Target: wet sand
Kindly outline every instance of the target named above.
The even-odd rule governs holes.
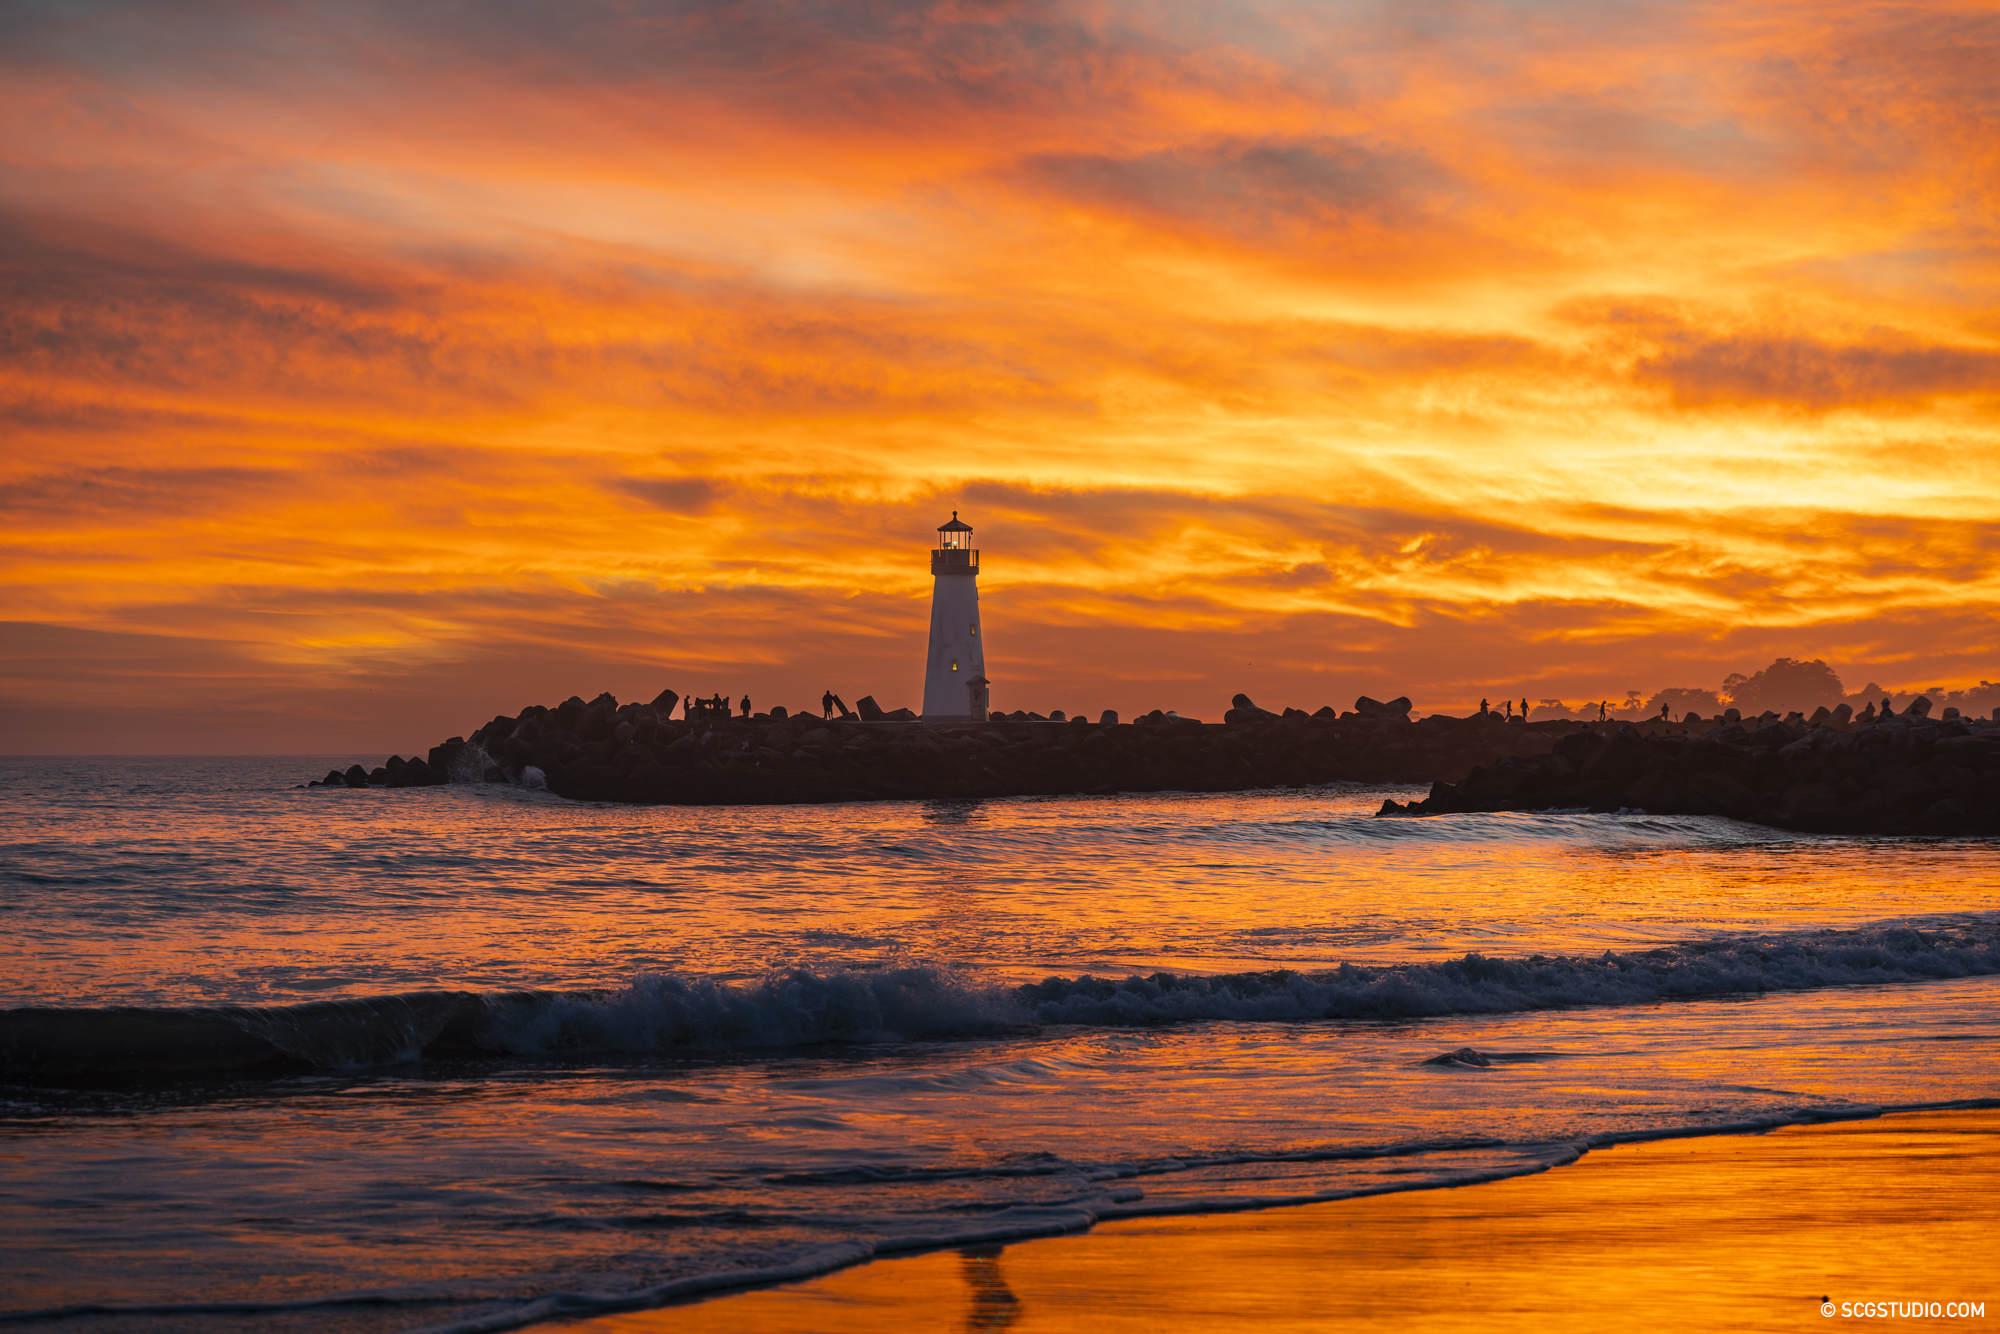
[[[1086,1234],[884,1260],[797,1284],[651,1311],[561,1323],[575,1334],[835,1334],[941,1330],[1116,1334],[1195,1329],[1274,1333],[1327,1329],[1600,1331],[1608,1327],[1791,1330],[1840,1327],[1862,1319],[1837,1314],[1840,1302],[1985,1302],[1984,1318],[1889,1321],[1977,1329],[2000,1321],[2000,1110],[1909,1114],[1747,1135],[1679,1139],[1598,1150],[1568,1168],[1491,1184],[1245,1213],[1108,1222]],[[1819,1313],[1823,1298],[1837,1304],[1832,1320]]]

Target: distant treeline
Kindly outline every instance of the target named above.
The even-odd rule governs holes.
[[[1931,700],[1935,717],[1951,706],[1968,716],[1987,717],[2000,705],[2000,684],[1983,681],[1967,689],[1921,688],[1888,689],[1872,681],[1850,694],[1835,671],[1822,660],[1804,661],[1782,657],[1753,675],[1730,674],[1717,690],[1695,687],[1663,687],[1644,699],[1639,691],[1627,691],[1624,700],[1608,701],[1608,716],[1628,721],[1659,716],[1664,706],[1675,719],[1691,712],[1709,718],[1728,708],[1737,708],[1747,718],[1769,711],[1783,715],[1797,710],[1809,714],[1818,707],[1836,708],[1845,702],[1857,712],[1888,697],[1898,714],[1920,695]],[[1596,717],[1599,701],[1569,704],[1553,699],[1542,699],[1532,712],[1535,719]]]

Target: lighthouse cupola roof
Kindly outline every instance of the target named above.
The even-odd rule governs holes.
[[[938,526],[939,548],[945,550],[970,550],[973,528],[959,519],[958,514],[955,510],[949,523]]]

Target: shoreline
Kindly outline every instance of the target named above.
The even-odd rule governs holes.
[[[418,1334],[519,1329],[588,1334],[872,1334],[883,1327],[1104,1331],[1170,1328],[1323,1329],[1331,1323],[1492,1329],[1496,1283],[1511,1283],[1522,1327],[1565,1328],[1556,1311],[1531,1297],[1595,1255],[1618,1269],[1624,1289],[1642,1286],[1633,1274],[1656,1273],[1663,1303],[1692,1267],[1717,1271],[1755,1235],[1766,1250],[1813,1254],[1818,1270],[1765,1257],[1746,1262],[1706,1291],[1703,1324],[1792,1330],[1846,1282],[1851,1300],[1984,1300],[2000,1320],[2000,1292],[1970,1291],[1955,1256],[1983,1253],[1994,1191],[2000,1188],[2000,1097],[1855,1109],[1853,1113],[1613,1135],[1578,1142],[1567,1161],[1445,1186],[1388,1187],[1335,1198],[1247,1201],[1240,1207],[1147,1213],[1143,1206],[1108,1217],[898,1251],[858,1243],[781,1271],[702,1275],[641,1295],[594,1301],[572,1293],[544,1299],[521,1311],[432,1327]],[[1838,1241],[1873,1255],[1895,1250],[1904,1268],[1875,1278],[1837,1262]],[[1366,1277],[1300,1309],[1300,1296],[1345,1266]],[[1576,1329],[1600,1330],[1607,1306],[1578,1302],[1570,1314]],[[1747,1321],[1738,1305],[1753,1300],[1770,1309],[1763,1323]],[[1488,1305],[1453,1305],[1477,1281]],[[1355,1247],[1371,1252],[1367,1264],[1352,1264]]]

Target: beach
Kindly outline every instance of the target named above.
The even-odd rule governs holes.
[[[1977,1303],[1982,1316],[1895,1319],[1895,1325],[1977,1327],[2000,1318],[1992,1258],[1996,1192],[2000,1192],[2000,1109],[1902,1114],[1752,1134],[1671,1139],[1598,1150],[1571,1166],[1495,1183],[1246,1213],[1109,1222],[1083,1235],[885,1260],[803,1283],[661,1310],[561,1323],[570,1334],[859,1334],[886,1329],[1014,1330],[1017,1334],[1119,1334],[1161,1330],[1599,1330],[1612,1326],[1783,1331],[1885,1321],[1854,1313],[1859,1303]]]

